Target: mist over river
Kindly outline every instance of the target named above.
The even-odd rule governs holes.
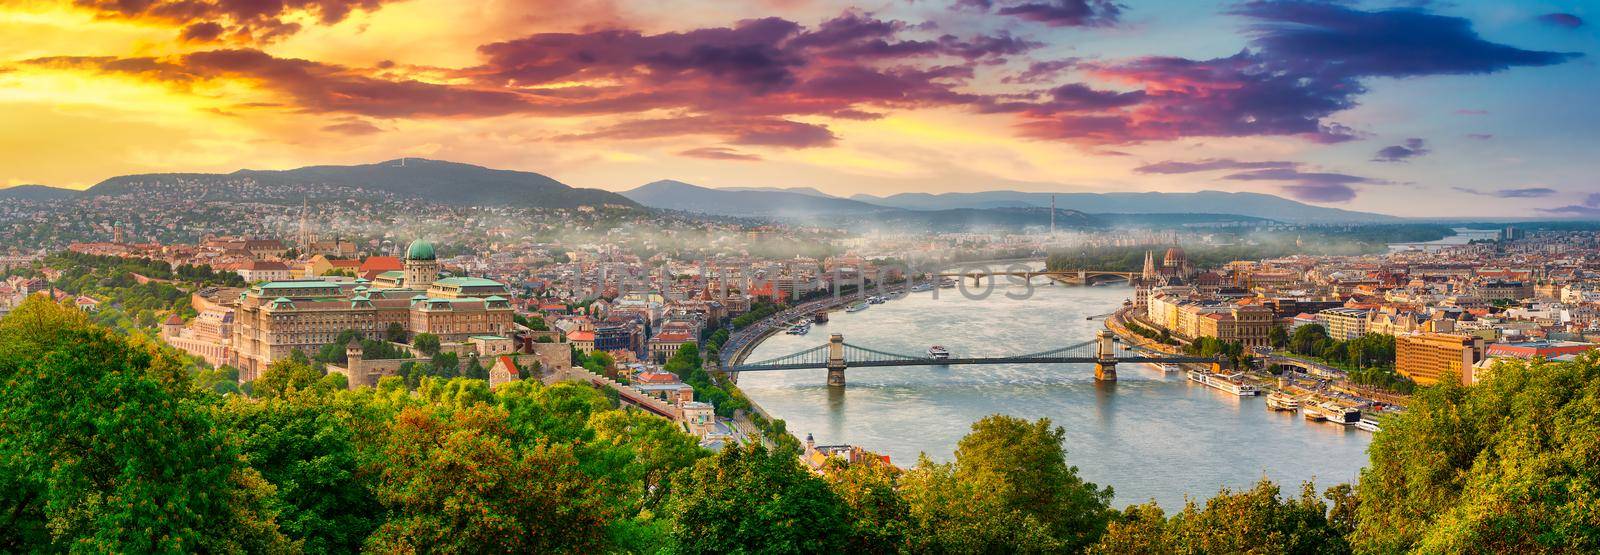
[[[1031,419],[1047,417],[1066,430],[1067,458],[1086,480],[1115,488],[1116,506],[1156,499],[1167,510],[1181,509],[1185,495],[1206,500],[1222,487],[1247,488],[1266,475],[1291,493],[1302,481],[1315,479],[1319,489],[1357,479],[1372,434],[1332,424],[1305,422],[1298,414],[1268,412],[1261,397],[1239,398],[1189,382],[1178,372],[1168,374],[1151,365],[1120,365],[1118,383],[1096,384],[1091,365],[1033,365],[849,368],[844,391],[827,388],[823,369],[740,374],[739,387],[801,439],[812,433],[819,444],[856,444],[888,455],[901,467],[913,466],[920,452],[937,461],[951,460],[956,444],[974,421],[995,412]],[[1114,311],[1133,293],[1129,287],[1116,285],[1103,287],[1036,286],[1026,300],[1008,299],[1003,293],[1024,294],[1024,287],[998,287],[986,300],[969,300],[954,289],[917,293],[855,313],[837,312],[805,336],[778,334],[764,341],[746,360],[755,362],[826,343],[829,333],[842,333],[848,343],[891,352],[922,355],[934,343],[947,347],[955,358],[1036,352],[1089,340],[1104,323],[1085,319]]]

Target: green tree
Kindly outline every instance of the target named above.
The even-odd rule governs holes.
[[[405,342],[406,336],[406,332],[404,326],[397,322],[391,322],[387,327],[385,333],[385,340],[396,343],[401,343]]]
[[[1405,412],[1387,419],[1369,447],[1370,463],[1361,473],[1357,526],[1352,540],[1359,551],[1371,553],[1413,551],[1432,553],[1600,553],[1600,467],[1594,455],[1600,451],[1600,355],[1590,351],[1573,362],[1500,362],[1484,381],[1467,388],[1454,376],[1443,376],[1438,385],[1420,389]]]
[[[824,481],[802,467],[797,458],[789,454],[770,452],[759,444],[748,447],[728,446],[712,458],[702,460],[674,480],[674,492],[668,510],[672,523],[670,534],[678,551],[686,553],[724,553],[747,552],[780,553],[817,553],[840,550],[850,531],[850,523],[843,503]]]
[[[1257,553],[1342,554],[1350,551],[1341,530],[1330,523],[1326,504],[1319,498],[1311,484],[1305,484],[1299,497],[1280,498],[1278,485],[1263,479],[1253,489],[1236,492],[1224,489],[1201,507],[1191,500],[1181,512],[1168,519],[1154,503],[1131,506],[1110,523],[1105,534],[1088,552],[1099,554]]]
[[[843,500],[850,510],[851,529],[844,551],[856,553],[888,553],[904,551],[910,548],[910,538],[914,529],[911,519],[910,506],[898,490],[898,479],[901,471],[891,465],[878,463],[870,453],[863,461],[851,464],[830,460],[832,467],[825,476],[830,486]]]
[[[366,541],[366,549],[382,552],[478,553],[501,552],[589,553],[601,550],[608,515],[591,491],[590,482],[578,473],[571,445],[513,441],[514,431],[506,425],[507,413],[494,405],[477,404],[449,414],[425,407],[405,408],[396,419],[384,449],[385,462],[375,494],[390,516]]]
[[[301,357],[292,357],[275,361],[253,382],[252,395],[261,398],[281,397],[297,390],[315,390],[324,376],[325,372],[319,371]]]
[[[947,546],[960,546],[957,550],[989,551],[1019,545],[1029,550],[1079,550],[1095,541],[1110,518],[1111,488],[1101,488],[1078,477],[1076,468],[1067,464],[1062,442],[1066,431],[1044,418],[1033,422],[995,414],[972,424],[972,431],[958,443],[954,463],[935,464],[924,459],[906,476],[906,495],[925,530]],[[955,508],[947,504],[963,498],[970,500]]]
[[[82,312],[32,296],[0,323],[0,446],[0,552],[97,552],[286,551],[295,548],[278,530],[268,499],[273,488],[245,464],[229,434],[215,423],[195,388],[157,378],[160,353],[134,346],[91,323]]]
[[[275,505],[279,510],[278,523],[284,534],[302,543],[305,553],[348,553],[356,551],[382,518],[371,500],[370,473],[361,472],[354,429],[337,415],[345,408],[328,396],[300,392],[278,398],[261,400],[234,398],[216,410],[219,422],[239,434],[245,458],[275,489]]]
[[[418,333],[412,339],[412,346],[420,352],[427,356],[431,357],[438,354],[441,347],[439,338],[435,335],[430,333]]]

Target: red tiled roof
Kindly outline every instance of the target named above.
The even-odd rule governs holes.
[[[517,376],[519,373],[513,360],[508,355],[501,355],[498,359],[498,364],[512,376]]]
[[[389,256],[372,256],[361,262],[359,268],[362,273],[391,271],[404,269],[404,265],[397,257]]]

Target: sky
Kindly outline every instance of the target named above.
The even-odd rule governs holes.
[[[662,178],[715,187],[812,187],[836,195],[1001,190],[1076,192],[1221,190],[1269,193],[1324,206],[1420,217],[1600,217],[1599,103],[1600,1],[1317,1],[905,0],[842,2],[827,0],[0,0],[0,187],[33,183],[81,189],[120,174],[370,163],[409,155],[538,172],[575,186],[625,190]]]

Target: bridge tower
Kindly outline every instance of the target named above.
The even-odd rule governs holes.
[[[1095,369],[1095,377],[1097,381],[1117,381],[1116,367],[1117,361],[1115,354],[1114,335],[1108,330],[1100,330],[1097,335],[1097,343]]]
[[[831,387],[845,387],[845,371],[846,365],[844,353],[844,346],[842,334],[835,333],[830,335],[827,366],[827,385]]]

